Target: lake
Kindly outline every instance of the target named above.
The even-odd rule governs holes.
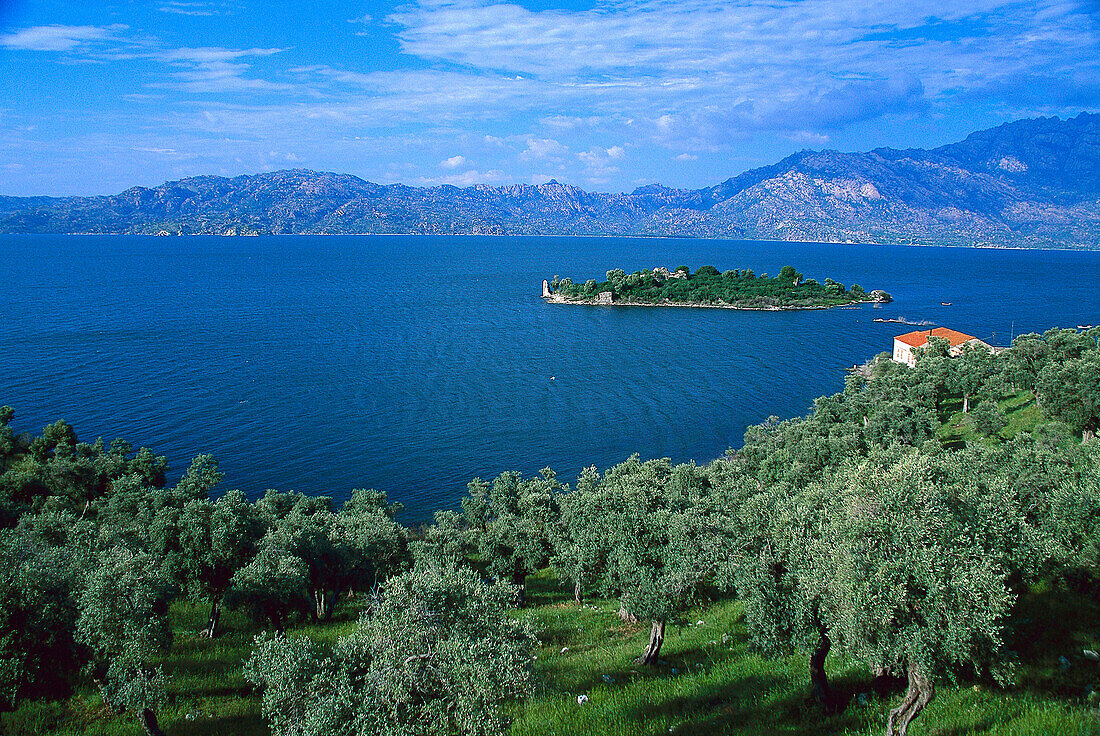
[[[425,521],[435,509],[455,506],[471,478],[551,467],[567,482],[588,464],[604,469],[632,454],[703,463],[740,444],[745,428],[772,415],[790,417],[807,413],[815,397],[842,389],[845,369],[892,348],[892,337],[918,328],[872,322],[874,316],[927,320],[1006,346],[1014,334],[1100,322],[1100,252],[1034,251],[675,239],[506,237],[300,236],[247,238],[194,237],[4,236],[0,238],[0,354],[4,356],[0,401],[16,408],[15,428],[35,432],[59,417],[74,425],[82,441],[120,437],[169,457],[173,482],[196,454],[213,453],[231,486],[256,496],[269,487],[346,498],[353,488],[377,488],[406,505],[405,524]],[[798,312],[549,305],[538,298],[543,277],[602,278],[606,270],[682,265],[776,273],[786,263],[822,282],[826,277],[892,293],[895,303]]]

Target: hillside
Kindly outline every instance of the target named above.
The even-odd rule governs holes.
[[[229,178],[206,176],[189,178],[152,188],[135,187],[117,195],[90,197],[0,197],[0,233],[209,234],[482,234],[655,235],[825,241],[1052,247],[1095,247],[1100,240],[1100,114],[1083,113],[1072,119],[1045,118],[1019,121],[975,133],[960,142],[933,149],[878,149],[869,152],[803,151],[772,165],[745,172],[713,187],[686,191],[651,184],[627,194],[589,192],[554,181],[539,185],[418,187],[374,184],[350,175],[292,170]]]

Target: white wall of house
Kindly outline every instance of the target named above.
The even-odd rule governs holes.
[[[911,367],[915,366],[916,361],[912,346],[899,340],[895,339],[894,342],[892,359],[896,362],[905,364]]]

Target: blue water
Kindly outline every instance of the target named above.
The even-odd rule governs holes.
[[[226,485],[255,495],[270,487],[345,498],[353,488],[374,487],[406,505],[409,524],[458,502],[469,479],[514,469],[529,474],[549,465],[569,481],[587,464],[605,468],[632,454],[705,462],[740,444],[745,427],[771,416],[803,415],[815,397],[841,389],[844,369],[891,348],[893,336],[916,328],[870,321],[877,316],[929,320],[1005,345],[1013,334],[1100,321],[1100,252],[974,250],[762,242],[616,238],[340,237],[191,238],[8,236],[0,238],[0,400],[17,408],[16,427],[36,432],[58,417],[72,423],[82,440],[122,437],[168,456],[175,479],[195,454],[212,452],[227,475]],[[886,289],[896,298],[890,306],[776,313],[702,309],[618,308],[547,305],[538,298],[541,279],[558,274],[581,280],[615,269],[711,265],[775,273],[788,262],[809,276]]]

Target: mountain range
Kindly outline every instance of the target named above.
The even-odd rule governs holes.
[[[154,188],[135,187],[116,195],[84,197],[0,197],[0,233],[203,234],[449,234],[630,235],[995,246],[1100,247],[1100,114],[1083,113],[1071,119],[1045,118],[1021,120],[971,134],[965,140],[930,150],[881,148],[867,152],[803,151],[703,189],[676,189],[654,184],[626,193],[596,193],[553,181],[541,185],[419,187],[375,184],[347,174],[289,170],[234,177],[200,176],[169,182]]]

